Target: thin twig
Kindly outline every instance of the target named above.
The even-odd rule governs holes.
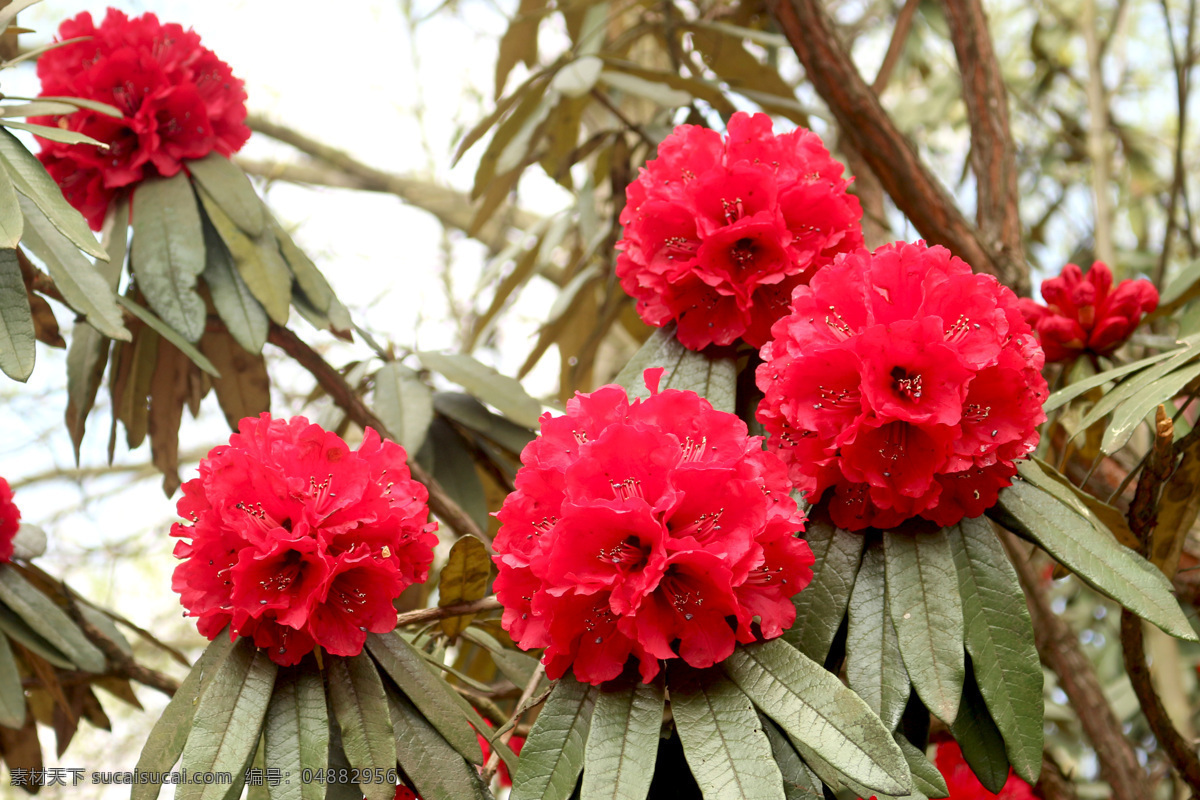
[[[1184,152],[1193,45],[1197,6],[1196,0],[1188,0],[1188,21],[1184,54],[1180,55],[1175,40],[1174,27],[1171,20],[1168,0],[1161,1],[1175,76],[1178,120],[1174,151],[1173,177],[1168,201],[1166,227],[1154,275],[1154,284],[1162,290],[1170,255],[1171,244],[1177,227],[1177,208],[1181,193],[1185,192],[1185,181]]]
[[[514,735],[521,716],[528,710],[525,706],[532,696],[544,675],[544,665],[539,661],[517,704],[513,717],[508,723],[511,727],[499,737],[501,742],[507,745]],[[489,784],[499,764],[499,756],[497,748],[493,748],[482,772],[482,780],[485,785]]]
[[[1109,111],[1107,93],[1104,84],[1097,26],[1095,0],[1083,0],[1080,23],[1085,41],[1088,66],[1088,77],[1086,88],[1089,122],[1087,130],[1087,148],[1092,167],[1092,182],[1094,206],[1094,251],[1097,259],[1109,264],[1113,264],[1114,254],[1111,232],[1110,163],[1108,137]]]
[[[426,623],[457,616],[469,615],[503,608],[495,595],[490,595],[479,600],[442,607],[420,609],[399,614],[397,618],[397,625],[401,626]]]
[[[889,81],[892,73],[899,61],[911,30],[913,21],[922,0],[907,0],[897,16],[895,27],[882,63],[871,86],[872,90],[876,95],[881,94]]]

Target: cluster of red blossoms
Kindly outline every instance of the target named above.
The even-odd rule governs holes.
[[[694,392],[658,390],[661,368],[645,372],[651,397],[630,402],[624,389],[612,384],[570,400],[564,417],[542,416],[541,435],[524,449],[515,487],[498,514],[502,526],[494,541],[499,572],[493,588],[504,607],[503,625],[523,649],[544,648],[547,675],[557,679],[571,667],[579,680],[595,684],[617,677],[634,656],[647,683],[660,671],[660,659],[680,658],[694,667],[709,667],[730,655],[736,643],[779,636],[795,619],[791,597],[810,582],[813,556],[806,542],[795,537],[805,523],[792,498],[784,462],[765,450],[737,416],[717,410]]]
[[[990,276],[973,274],[968,265],[941,247],[899,243],[870,252],[864,249],[840,257],[793,294],[791,313],[773,326],[774,340],[763,347],[756,381],[765,394],[756,414],[770,434],[770,446],[788,462],[791,480],[814,501],[831,485],[835,490],[829,509],[836,524],[848,530],[892,527],[916,515],[944,526],[984,513],[1015,474],[1015,460],[1028,454],[1038,442],[1037,426],[1046,418],[1040,407],[1046,395],[1042,352],[1020,312],[1015,295]]]
[[[241,148],[248,138],[243,82],[233,76],[229,66],[201,44],[199,35],[176,24],[162,24],[151,12],[132,19],[110,7],[102,24],[96,27],[88,11],[66,21],[59,28],[59,40],[88,37],[85,41],[65,45],[40,55],[37,65],[43,96],[70,96],[109,103],[123,113],[121,120],[85,109],[64,117],[47,117],[32,120],[47,125],[60,125],[108,144],[106,150],[92,145],[69,145],[43,140],[40,158],[71,204],[82,213],[94,229],[100,228],[110,201],[122,189],[152,175],[172,176],[180,171],[184,160],[204,157],[214,150],[227,156]]]
[[[189,616],[198,617],[198,631],[212,640],[228,624],[232,635],[250,636],[280,665],[293,665],[317,645],[338,656],[360,653],[368,631],[382,633],[396,627],[394,600],[408,585],[425,581],[433,557],[436,523],[428,523],[427,490],[411,479],[404,449],[367,428],[360,449],[352,452],[340,437],[301,417],[276,421],[265,415],[243,419],[228,445],[215,447],[200,464],[198,477],[184,484],[177,510],[190,524],[175,523],[171,535],[190,540],[177,543],[174,555],[185,560],[174,571],[172,584]]]
[[[768,115],[737,113],[730,117],[726,142],[717,132],[699,126],[681,125],[659,145],[658,158],[649,162],[627,189],[627,204],[619,217],[625,232],[615,270],[625,291],[637,300],[637,312],[646,323],[660,327],[675,319],[678,339],[684,346],[698,351],[712,344],[727,345],[741,338],[756,348],[769,340],[772,323],[785,313],[794,287],[807,283],[816,270],[830,263],[835,255],[862,246],[860,201],[848,193],[843,165],[832,158],[817,135],[802,128],[775,137]]]
[[[1027,321],[1037,333],[1049,362],[1071,361],[1085,352],[1100,356],[1108,356],[1128,338],[1144,315],[1157,309],[1159,293],[1149,280],[1124,280],[1113,290],[1113,274],[1106,264],[1096,261],[1085,275],[1076,264],[1067,264],[1060,276],[1043,282],[1040,290],[1047,306],[1026,298],[1020,299],[1020,307]]]
[[[1008,779],[998,794],[994,794],[984,787],[965,760],[959,745],[951,739],[938,744],[935,759],[935,764],[945,780],[949,794],[947,800],[1035,800],[1037,796],[1030,785],[1010,770]]]
[[[4,478],[0,478],[0,563],[5,563],[11,560],[14,550],[13,541],[19,530],[21,516],[20,511],[13,501],[13,494],[10,486]]]

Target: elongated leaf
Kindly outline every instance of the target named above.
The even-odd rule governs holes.
[[[1167,353],[1172,357],[1148,367],[1143,371],[1129,377],[1105,393],[1099,399],[1082,418],[1078,425],[1077,436],[1097,422],[1106,417],[1122,404],[1145,388],[1194,359],[1198,354],[1193,346],[1200,338],[1195,336],[1184,339],[1184,347]]]
[[[300,289],[315,310],[327,315],[338,329],[346,328],[335,309],[341,304],[337,302],[332,289],[324,276],[303,250],[298,247],[290,235],[276,222],[272,220],[272,229],[277,239],[281,253],[291,270]]]
[[[65,613],[52,600],[31,584],[11,564],[0,565],[0,600],[35,631],[74,662],[82,670],[99,674],[105,670],[106,662],[104,656],[86,637]]]
[[[220,373],[208,358],[190,342],[185,339],[182,335],[150,311],[134,301],[122,295],[118,295],[117,300],[120,305],[167,340],[199,367],[210,375],[217,378],[221,377]]]
[[[66,413],[66,425],[74,447],[76,463],[79,463],[80,448],[85,430],[87,417],[93,407],[98,389],[102,381],[110,345],[109,339],[86,322],[75,323],[67,358],[67,387],[68,403]]]
[[[376,768],[389,769],[396,763],[396,750],[393,731],[382,681],[371,658],[364,654],[347,658],[331,657],[326,669],[331,701],[341,730],[343,748],[353,768],[370,772]],[[385,783],[374,782],[359,784],[367,800],[391,800],[395,789]]]
[[[538,663],[538,659],[518,650],[505,648],[498,640],[483,631],[478,627],[467,627],[461,634],[463,638],[487,650],[497,669],[516,686],[527,686]],[[549,680],[543,675],[535,692],[535,696],[549,688]]]
[[[182,753],[182,767],[192,774],[208,772],[242,772],[258,744],[277,669],[264,650],[256,648],[250,639],[241,638],[220,665],[210,684],[199,699],[191,729]],[[178,785],[176,800],[213,800],[226,797],[232,787],[227,785],[187,783]]]
[[[13,0],[7,6],[0,11],[0,31],[2,31],[12,23],[20,12],[40,1],[41,0]]]
[[[17,191],[31,200],[52,225],[77,247],[87,253],[107,261],[107,255],[95,238],[84,219],[64,198],[59,188],[36,157],[26,149],[12,133],[6,130],[0,130],[0,161],[7,170]]]
[[[896,627],[899,646],[912,686],[931,713],[949,724],[957,714],[964,678],[963,615],[961,600],[953,589],[957,584],[956,569],[947,531],[929,533],[885,532],[884,537],[888,605],[891,618]]]
[[[472,536],[464,536],[454,543],[439,577],[438,586],[439,593],[438,606],[443,607],[481,599],[486,595],[491,563],[486,546],[478,539]],[[470,622],[474,615],[465,615],[443,619],[441,623],[443,632],[452,637],[461,633]]]
[[[1044,490],[1026,481],[1018,480],[1001,492],[998,504],[988,513],[997,521],[1035,542],[1095,589],[1115,600],[1171,635],[1191,641],[1200,641],[1171,592],[1171,585],[1161,572],[1131,550],[1121,545]]]
[[[1090,390],[1122,377],[1146,368],[1165,359],[1180,355],[1180,350],[1169,350],[1113,369],[1102,372],[1085,379],[1071,383],[1070,385],[1053,393],[1044,403],[1043,408],[1047,413],[1067,403]],[[1194,345],[1184,345],[1189,349],[1194,349]]]
[[[536,428],[541,411],[540,403],[528,395],[518,381],[500,374],[467,355],[422,351],[417,354],[424,365],[463,387],[474,396],[493,406],[512,421],[530,428]]]
[[[298,778],[304,769],[323,771],[328,766],[329,730],[325,691],[321,676],[309,670],[293,668],[283,672],[278,676],[266,714],[264,751],[266,764],[294,777],[275,786],[268,785],[270,800],[324,800],[325,788],[315,781],[303,781]]]
[[[1136,427],[1160,404],[1167,402],[1178,394],[1187,385],[1200,375],[1200,363],[1193,363],[1154,381],[1137,392],[1114,411],[1113,418],[1109,426],[1104,433],[1101,444],[1101,451],[1109,455],[1123,447],[1128,441]]]
[[[237,225],[252,238],[260,235],[266,222],[266,214],[262,203],[249,179],[242,169],[217,152],[213,152],[204,158],[188,161],[186,167],[193,177]]]
[[[253,295],[262,305],[271,320],[281,325],[286,325],[292,294],[292,274],[281,253],[273,230],[267,225],[258,238],[248,237],[203,188],[199,187],[198,193],[204,210],[217,233],[232,255],[238,271]]]
[[[582,800],[645,800],[654,775],[664,704],[664,695],[660,685],[638,683],[612,691],[602,688],[597,695],[584,756]]]
[[[66,129],[19,121],[9,118],[3,118],[0,122],[0,126],[26,131],[40,137],[53,141],[70,145],[83,144],[103,147],[104,143],[83,133]]]
[[[975,676],[985,702],[1004,739],[1008,759],[1021,777],[1031,783],[1036,783],[1042,762],[1043,736],[1043,676],[1027,605],[1015,571],[989,522],[981,519],[967,520],[949,529],[958,576],[959,591],[963,604],[966,647],[975,666]]]
[[[477,739],[456,700],[457,696],[449,686],[432,672],[420,655],[396,632],[384,635],[368,634],[367,647],[380,666],[429,721],[455,749],[473,763],[480,763],[483,758]]]
[[[77,311],[84,314],[92,325],[111,338],[129,340],[131,335],[124,327],[121,313],[116,304],[115,296],[108,283],[93,264],[67,239],[60,233],[29,199],[22,197],[19,201],[26,218],[22,245],[39,257],[46,265],[56,285],[69,305]]]
[[[485,406],[474,398],[466,394],[454,392],[436,392],[433,397],[434,409],[439,413],[446,416],[514,455],[519,455],[525,446],[535,438],[533,432],[489,411]]]
[[[414,371],[396,362],[388,362],[375,374],[374,406],[381,419],[397,442],[403,446],[407,453],[415,455],[423,445],[433,418],[433,398],[431,389],[422,381]]]
[[[408,700],[392,692],[388,692],[388,703],[395,736],[395,746],[400,764],[423,798],[453,798],[457,800],[490,800],[490,795],[484,787],[476,769],[451,747]]]
[[[736,385],[736,366],[732,358],[712,358],[705,354],[689,350],[679,343],[675,336],[675,327],[673,323],[655,331],[616,377],[613,382],[625,387],[631,397],[649,397],[649,390],[643,383],[643,370],[654,367],[663,367],[666,371],[660,384],[660,389],[692,390],[704,397],[719,411],[734,412]]]
[[[209,645],[185,678],[153,727],[141,752],[136,768],[140,772],[165,773],[175,765],[182,753],[191,731],[198,701],[233,648],[227,631],[222,631]],[[131,800],[153,800],[159,795],[160,783],[138,783],[131,788]]]
[[[775,723],[760,714],[760,721],[771,745],[773,757],[781,772],[786,800],[823,800],[822,782],[801,758],[796,749]]]
[[[212,377],[212,385],[221,408],[231,429],[236,430],[240,420],[246,417],[255,417],[270,410],[270,379],[263,354],[250,354],[240,346],[227,330],[208,330],[200,342],[200,347],[220,373],[220,377]]]
[[[11,178],[5,169],[0,168],[0,248],[10,249],[15,248],[20,240],[24,227],[23,214],[20,207],[16,190]]]
[[[58,96],[50,96],[30,97],[5,94],[6,100],[43,101],[57,103],[77,109],[81,108],[91,110],[118,120],[123,118],[123,112],[111,105],[98,101],[74,97]]]
[[[205,304],[195,289],[197,279],[205,269],[205,247],[201,219],[192,187],[185,174],[179,173],[170,178],[150,178],[139,184],[133,196],[133,216],[132,266],[140,290],[153,310],[189,342],[196,342],[204,332],[206,316]]]
[[[15,249],[0,249],[0,370],[13,379],[24,382],[30,375],[34,366],[36,353],[34,328],[29,301]]]
[[[960,745],[964,758],[985,788],[994,793],[999,793],[1007,780],[1010,766],[1007,759],[1005,745],[1002,735],[992,719],[977,685],[973,678],[965,682],[962,703],[963,711],[950,727],[951,732]]]
[[[5,605],[0,604],[0,630],[9,637],[56,667],[69,670],[77,668],[69,657],[43,637]]]
[[[21,674],[16,663],[8,637],[0,632],[0,726],[17,729],[23,726],[26,716],[26,706]]]
[[[260,353],[268,335],[270,322],[266,313],[234,266],[231,253],[210,224],[204,225],[206,262],[203,278],[208,287],[215,309],[238,344],[247,351],[255,354]]]
[[[430,471],[441,486],[471,517],[485,531],[488,526],[488,506],[481,477],[476,467],[470,443],[445,420],[435,417],[430,426],[426,443],[417,455],[418,461]]]
[[[871,708],[889,730],[896,730],[909,697],[910,683],[898,645],[897,634],[887,607],[884,554],[882,543],[876,543],[865,551],[849,603],[848,616],[846,674],[850,686]]]
[[[865,536],[839,529],[826,519],[813,519],[808,522],[805,537],[814,554],[813,579],[807,588],[792,599],[797,611],[794,625],[782,635],[785,640],[813,660],[823,663],[844,616],[859,567],[865,540]]]
[[[525,742],[513,781],[512,800],[567,800],[572,794],[584,762],[585,748],[598,688],[578,682],[569,671],[556,684],[536,720]]]
[[[924,752],[911,743],[900,733],[895,733],[894,737],[905,757],[912,775],[915,789],[930,798],[944,798],[949,796],[949,791],[944,777],[935,765],[930,762]]]
[[[750,698],[733,682],[723,679],[717,672],[677,668],[670,673],[671,709],[687,761],[705,800],[737,797],[749,800],[784,800],[783,778],[772,754],[771,746]]]
[[[724,670],[763,712],[779,723],[793,741],[801,742],[842,773],[875,791],[903,795],[910,787],[907,767],[897,745],[869,706],[833,675],[782,640],[772,640],[761,644],[738,647],[722,665]]]

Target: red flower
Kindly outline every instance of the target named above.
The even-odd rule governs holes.
[[[0,478],[0,563],[6,563],[11,560],[14,550],[13,541],[19,530],[21,514],[19,509],[13,502],[13,493],[6,479]]]
[[[228,65],[200,44],[200,36],[173,23],[162,24],[152,12],[132,19],[112,7],[98,28],[87,11],[61,24],[58,38],[91,37],[86,41],[63,46],[44,53],[37,61],[43,96],[71,96],[106,102],[124,113],[120,120],[85,109],[64,117],[41,117],[31,121],[81,132],[109,145],[105,150],[92,145],[68,145],[41,139],[40,157],[68,200],[99,230],[110,201],[123,188],[152,175],[170,176],[178,173],[186,160],[204,157],[214,150],[226,156],[238,151],[251,134],[244,122],[246,97],[241,80],[234,78]]]
[[[968,265],[941,247],[898,243],[869,252],[864,249],[841,256],[793,294],[791,313],[773,326],[774,341],[764,346],[756,381],[765,394],[756,414],[770,435],[770,446],[788,462],[791,480],[814,500],[834,486],[831,513],[836,525],[851,530],[892,527],[916,515],[946,526],[983,513],[1016,473],[1015,460],[1028,454],[1037,443],[1047,385],[1040,374],[1044,356],[1019,311],[1014,294],[990,276],[972,274]]]
[[[737,113],[729,119],[727,140],[707,127],[681,125],[659,145],[658,158],[647,163],[627,191],[627,203],[619,219],[625,230],[616,267],[623,289],[636,299],[638,313],[649,325],[660,326],[676,319],[680,343],[697,351],[711,344],[728,345],[740,337],[758,348],[770,338],[770,325],[784,313],[793,288],[808,282],[813,273],[837,254],[862,246],[860,202],[846,191],[850,181],[843,178],[844,166],[832,159],[817,135],[803,128],[775,136],[768,115]]]
[[[397,786],[393,800],[421,800],[420,796],[407,787],[401,784]]]
[[[622,387],[610,385],[568,401],[566,416],[542,418],[541,435],[525,448],[513,491],[497,516],[503,522],[494,542],[499,573],[493,588],[504,606],[503,625],[523,649],[546,647],[546,673],[555,680],[571,668],[578,679],[597,684],[620,675],[631,655],[639,660],[642,679],[649,682],[659,672],[661,659],[680,658],[693,666],[708,667],[728,657],[736,643],[778,637],[795,619],[791,597],[810,582],[813,554],[801,538],[804,520],[790,496],[786,469],[777,456],[766,452],[735,415],[714,410],[708,402],[691,391],[657,391],[662,368],[645,373],[651,397],[631,402]]]
[[[317,645],[338,656],[360,653],[368,631],[385,633],[395,627],[394,599],[409,585],[426,579],[436,543],[436,523],[428,523],[427,491],[410,478],[404,449],[367,428],[360,450],[352,452],[341,438],[300,417],[276,421],[265,415],[243,419],[228,445],[215,447],[199,465],[199,477],[185,483],[177,509],[191,524],[175,523],[171,535],[181,538],[174,554],[184,560],[175,570],[172,583],[189,615],[198,618],[199,632],[212,639],[228,624],[232,635],[251,636],[280,665],[295,664]]]
[[[991,800],[996,797],[1002,800],[1034,800],[1035,796],[1030,785],[1010,770],[1008,779],[998,795],[985,789],[964,759],[959,745],[951,739],[938,743],[935,758],[936,765],[946,781],[949,792],[949,800]]]
[[[1020,308],[1026,320],[1037,333],[1049,362],[1070,361],[1085,351],[1097,355],[1109,355],[1128,338],[1144,315],[1157,309],[1159,297],[1157,290],[1149,280],[1125,280],[1112,290],[1113,275],[1107,265],[1097,260],[1085,275],[1076,264],[1067,264],[1060,277],[1043,281],[1041,291],[1047,307],[1027,298],[1020,299]]]

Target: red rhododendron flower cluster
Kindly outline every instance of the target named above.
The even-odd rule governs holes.
[[[185,561],[175,569],[172,585],[202,634],[212,639],[228,624],[232,635],[250,636],[280,665],[295,664],[317,644],[336,656],[360,653],[368,632],[383,633],[396,627],[394,600],[407,586],[426,580],[437,540],[435,523],[429,523],[426,488],[411,479],[404,449],[367,428],[360,449],[352,452],[340,437],[299,416],[285,421],[263,416],[243,419],[228,445],[217,446],[199,465],[199,477],[185,483],[177,512],[191,524],[175,523],[171,535],[190,540],[177,543],[174,554]]]
[[[941,247],[900,243],[869,252],[863,249],[839,258],[794,293],[791,313],[773,326],[774,340],[764,347],[756,381],[765,394],[757,415],[770,434],[770,446],[788,462],[791,479],[815,501],[830,485],[836,489],[830,507],[834,522],[844,529],[888,528],[917,515],[944,526],[984,513],[1016,472],[1014,461],[1029,453],[1039,440],[1036,428],[1045,418],[1040,406],[1046,394],[1042,352],[1020,312],[1015,295],[990,276],[973,274],[968,265]]]
[[[848,192],[843,165],[832,158],[817,135],[803,128],[775,136],[768,115],[738,113],[729,118],[727,141],[712,129],[682,124],[659,145],[658,158],[647,163],[627,191],[627,204],[619,217],[625,232],[615,270],[625,291],[636,299],[638,313],[649,325],[660,326],[677,320],[679,342],[697,351],[712,344],[727,345],[742,337],[756,348],[769,340],[771,324],[785,313],[793,288],[802,284],[837,254],[862,246],[860,202]]]
[[[85,109],[64,117],[44,117],[32,121],[63,126],[108,144],[107,150],[91,145],[70,145],[42,140],[41,160],[62,189],[65,197],[85,216],[93,229],[100,229],[109,203],[119,190],[152,175],[170,176],[179,172],[184,160],[204,157],[214,150],[227,156],[241,148],[248,138],[243,82],[233,76],[229,66],[201,44],[199,35],[174,23],[162,24],[152,12],[132,19],[110,7],[101,25],[96,26],[87,11],[60,24],[59,40],[90,36],[86,41],[69,44],[44,53],[36,62],[44,96],[70,96],[104,102],[116,107],[125,116],[119,119]]]
[[[660,669],[660,659],[681,658],[694,667],[708,667],[730,655],[736,643],[776,637],[794,622],[795,610],[790,598],[810,582],[813,556],[806,542],[795,537],[805,522],[791,497],[785,466],[778,457],[762,450],[760,437],[748,437],[746,425],[733,414],[717,411],[693,391],[657,390],[662,368],[645,373],[651,397],[630,402],[624,388],[612,384],[568,401],[565,417],[542,416],[541,435],[525,448],[513,491],[498,514],[502,526],[494,541],[499,572],[493,588],[504,606],[503,625],[523,649],[546,647],[546,673],[555,680],[572,667],[577,679],[596,684],[619,676],[631,656],[639,660],[642,680],[651,681]]]
[[[1085,275],[1076,264],[1067,264],[1060,276],[1043,282],[1040,290],[1047,306],[1026,298],[1020,299],[1020,306],[1026,320],[1037,333],[1049,362],[1070,361],[1085,351],[1097,355],[1109,355],[1128,338],[1144,316],[1158,307],[1159,294],[1153,283],[1147,280],[1124,280],[1113,289],[1113,273],[1105,263],[1096,261]]]
[[[13,501],[13,494],[10,486],[4,478],[0,478],[0,563],[5,563],[11,560],[14,550],[13,541],[19,530],[21,516],[20,511]]]
[[[1009,770],[1009,777],[999,794],[992,793],[983,786],[964,759],[960,746],[951,739],[938,744],[934,762],[946,781],[949,792],[949,800],[992,800],[996,798],[1003,800],[1034,800],[1036,796],[1028,783]]]

